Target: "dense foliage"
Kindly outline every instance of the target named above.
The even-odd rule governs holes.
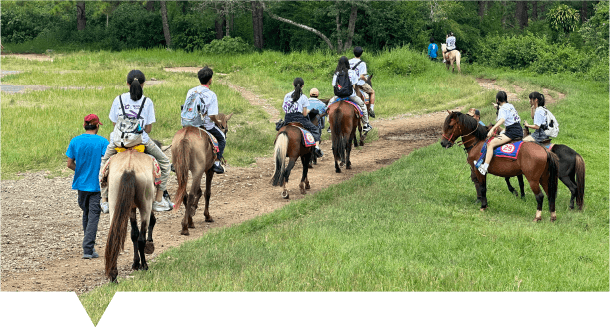
[[[538,73],[569,72],[596,79],[607,77],[608,57],[608,1],[573,2],[565,1],[550,2],[529,1],[527,5],[526,22],[520,21],[515,12],[517,5],[515,1],[491,2],[468,1],[280,1],[265,3],[262,29],[264,50],[274,50],[283,52],[304,51],[329,51],[329,45],[314,33],[272,18],[270,13],[315,29],[327,37],[335,46],[348,38],[348,27],[352,5],[357,9],[352,45],[362,45],[368,54],[408,46],[411,50],[420,49],[423,55],[431,37],[438,44],[444,42],[447,32],[453,32],[457,39],[457,47],[462,53],[462,62],[480,62],[496,67],[529,68]],[[86,29],[77,31],[76,2],[20,1],[3,1],[1,8],[2,42],[6,51],[21,52],[43,52],[50,48],[57,51],[94,50],[107,50],[116,51],[137,48],[166,47],[159,2],[144,1],[124,2],[100,1],[86,2]],[[177,2],[167,1],[169,28],[172,38],[171,48],[210,53],[243,53],[254,50],[252,1],[235,1]],[[390,70],[404,74],[412,74],[418,68],[403,66],[397,57],[393,62],[388,62]]]

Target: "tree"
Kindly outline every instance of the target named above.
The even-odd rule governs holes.
[[[85,29],[86,27],[86,21],[85,6],[85,2],[78,2],[76,3],[77,9],[77,29],[80,31]]]
[[[263,49],[263,8],[262,4],[258,1],[251,1],[252,11],[253,35],[254,42],[254,46],[259,49]]]
[[[584,23],[586,21],[587,17],[587,8],[588,4],[587,1],[582,1],[581,10],[581,22]]]
[[[532,20],[538,20],[538,2],[536,1],[532,1]]]
[[[160,2],[161,8],[162,20],[163,30],[167,48],[171,48],[171,36],[169,28],[168,19],[167,9],[165,0]]]
[[[486,2],[488,1],[478,1],[479,8],[478,9],[478,15],[482,20],[485,14],[485,10]]]
[[[547,15],[547,19],[552,29],[559,32],[562,32],[569,35],[570,32],[575,30],[578,25],[580,19],[579,14],[577,10],[568,6],[564,4],[560,4],[549,10]]]
[[[527,5],[527,1],[517,1],[516,4],[516,17],[520,28],[522,29],[528,25]]]

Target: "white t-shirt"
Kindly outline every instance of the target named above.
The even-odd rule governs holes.
[[[365,81],[361,79],[360,78],[361,75],[365,75],[366,78],[367,76],[367,67],[365,62],[360,59],[356,58],[353,58],[349,60],[350,69],[351,68],[355,72],[358,78],[358,80],[357,84],[360,85],[364,85]],[[358,64],[358,67],[354,67],[355,64]],[[359,64],[357,63],[360,62]]]
[[[542,127],[542,125],[545,125],[547,121],[547,117],[546,110],[544,107],[540,106],[536,108],[534,116],[534,125],[539,125],[537,126]]]
[[[349,69],[348,71],[348,75],[349,79],[352,84],[353,85],[357,84],[357,83],[359,79],[354,70]],[[338,74],[338,72],[334,72],[336,73],[333,75],[332,85],[333,87],[337,84],[336,82]],[[350,97],[355,96],[356,96],[355,89]]]
[[[200,110],[206,113],[204,117],[204,128],[207,130],[214,128],[215,124],[209,117],[211,115],[218,115],[218,103],[216,94],[208,88],[204,86],[200,85],[193,88],[188,91],[186,96],[185,101],[190,97],[192,93],[196,91],[200,93],[203,99],[204,103],[204,108]]]
[[[310,106],[308,98],[303,94],[301,94],[300,98],[295,102],[292,101],[292,96],[294,92],[293,90],[285,95],[283,105],[283,109],[286,114],[297,113],[303,113],[303,108],[306,108]]]
[[[110,111],[109,118],[115,124],[118,118],[118,117],[122,112],[119,97],[121,97],[124,107],[126,115],[135,117],[138,113],[144,96],[140,99],[135,101],[131,100],[129,91],[115,98]],[[139,121],[143,129],[147,125],[156,122],[153,101],[147,97],[144,108],[140,114]],[[143,130],[142,137],[142,142],[146,144],[149,140],[149,135]]]
[[[450,50],[454,49],[457,47],[455,46],[456,38],[453,36],[451,36],[446,39],[447,49]]]
[[[512,104],[508,103],[506,103],[500,107],[498,113],[498,115],[496,121],[498,121],[502,118],[504,118],[505,119],[504,124],[505,126],[509,126],[516,123],[521,122],[520,117],[518,113]]]

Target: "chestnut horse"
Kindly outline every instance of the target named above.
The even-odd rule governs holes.
[[[289,123],[279,129],[275,142],[274,154],[275,162],[275,171],[271,181],[273,186],[279,186],[283,187],[282,197],[289,200],[289,193],[286,187],[291,172],[298,158],[301,157],[303,172],[301,181],[299,187],[302,194],[306,194],[306,189],[310,189],[310,185],[307,177],[308,169],[308,165],[313,152],[313,147],[304,147],[303,138],[301,130],[297,126],[301,125],[298,123]],[[286,166],[286,157],[290,159]]]
[[[557,192],[558,170],[558,160],[556,155],[547,151],[544,147],[532,142],[523,142],[516,160],[499,157],[493,157],[488,172],[496,176],[507,177],[517,176],[521,174],[525,175],[536,197],[537,207],[535,222],[542,220],[542,208],[544,195],[540,189],[541,184],[549,200],[549,208],[551,215],[551,221],[556,221],[555,202]],[[481,196],[481,212],[487,208],[486,187],[486,175],[482,175],[474,166],[474,161],[478,160],[483,145],[487,136],[487,128],[480,125],[476,119],[460,112],[450,112],[443,125],[443,137],[440,145],[447,149],[454,144],[457,138],[462,137],[462,142],[468,154],[467,161],[476,175],[478,182],[477,189]]]
[[[134,248],[134,258],[132,266],[133,270],[148,270],[145,255],[154,253],[154,244],[152,238],[152,233],[156,220],[152,212],[152,204],[156,191],[154,175],[154,160],[149,155],[132,150],[126,150],[111,157],[108,170],[109,209],[111,220],[111,224],[105,251],[105,273],[114,283],[118,274],[117,263],[119,252],[123,250],[126,237],[128,219],[131,223],[131,237]],[[135,208],[139,209],[141,225],[139,230],[138,228]],[[148,239],[145,238],[148,229]]]
[[[335,169],[337,173],[341,173],[341,167],[345,165],[347,169],[351,169],[350,155],[352,147],[352,141],[356,147],[358,146],[355,132],[360,123],[360,119],[356,114],[354,105],[341,100],[328,106],[327,113],[329,113],[329,122],[331,131],[332,147],[335,163]],[[361,146],[363,144],[361,134]]]
[[[579,210],[583,210],[584,201],[585,179],[585,163],[581,155],[571,148],[562,144],[555,144],[551,147],[550,151],[557,155],[559,162],[558,175],[560,180],[567,186],[571,193],[569,208],[574,210],[574,202],[575,200]],[[520,189],[521,197],[524,198],[524,186],[522,174],[517,176]],[[510,183],[510,177],[505,178],[509,191],[517,196],[517,192]],[[530,135],[527,127],[524,127],[524,136]]]
[[[181,202],[185,204],[185,213],[182,222],[181,235],[189,235],[188,228],[195,228],[193,221],[193,216],[195,215],[202,192],[201,187],[201,180],[204,172],[206,176],[206,189],[204,194],[205,204],[204,214],[205,222],[214,222],[209,213],[209,201],[211,194],[211,183],[213,178],[214,172],[212,168],[215,158],[212,145],[208,134],[197,127],[187,126],[178,131],[173,138],[172,143],[172,161],[175,168],[178,185],[175,197],[175,201],[174,212],[178,210]],[[226,136],[227,130],[227,121],[231,118],[232,114],[227,116],[221,113],[216,116],[222,125],[221,130]],[[192,177],[190,193],[186,192],[188,180],[190,170]]]

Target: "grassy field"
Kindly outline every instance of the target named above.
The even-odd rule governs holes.
[[[2,179],[15,178],[15,173],[31,170],[48,170],[58,173],[64,166],[66,148],[71,138],[83,132],[81,119],[88,113],[97,113],[106,124],[100,132],[107,138],[111,131],[108,115],[113,99],[120,93],[129,91],[124,80],[131,69],[141,69],[149,81],[153,78],[164,83],[145,87],[144,92],[154,102],[157,122],[153,126],[152,137],[168,143],[180,127],[179,110],[188,90],[199,83],[194,73],[174,73],[163,71],[165,67],[210,65],[216,72],[229,75],[215,75],[216,83],[211,88],[217,93],[221,112],[234,113],[225,156],[231,165],[246,165],[254,162],[255,157],[270,155],[275,135],[274,125],[268,123],[269,115],[261,108],[252,106],[235,91],[219,83],[225,81],[247,87],[269,100],[283,117],[281,105],[284,94],[293,89],[292,80],[299,75],[306,80],[305,88],[318,87],[322,97],[329,97],[333,94],[330,83],[338,56],[324,53],[297,53],[286,55],[275,52],[267,52],[235,56],[211,56],[203,57],[198,53],[158,50],[136,50],[117,53],[105,52],[80,52],[53,55],[54,62],[40,62],[6,57],[2,59],[3,70],[22,71],[20,74],[4,76],[3,84],[51,86],[50,90],[12,94],[2,93]],[[493,94],[482,92],[474,80],[467,76],[452,76],[440,65],[435,65],[419,55],[404,48],[371,58],[370,67],[380,67],[374,84],[378,94],[376,112],[381,117],[410,112],[426,112],[454,108],[460,105],[481,105],[493,98]],[[394,63],[396,56],[407,57],[398,63]],[[407,69],[412,66],[420,67],[416,73]],[[375,140],[374,132],[368,140]]]
[[[400,113],[421,113],[463,106],[480,108],[484,122],[493,121],[495,112],[489,104],[495,92],[482,92],[475,82],[474,77],[493,78],[508,90],[514,91],[513,83],[525,89],[518,94],[524,100],[530,91],[548,88],[566,94],[566,99],[548,107],[560,122],[560,135],[554,141],[568,145],[582,154],[587,166],[587,185],[584,212],[569,211],[569,190],[560,183],[557,202],[558,222],[550,223],[546,201],[541,224],[532,223],[536,205],[530,189],[524,201],[508,193],[503,178],[491,177],[488,183],[489,211],[480,214],[463,151],[459,148],[443,149],[437,144],[416,151],[381,170],[362,175],[235,227],[212,231],[198,240],[188,242],[159,256],[148,272],[135,272],[133,279],[123,280],[117,285],[107,285],[79,297],[96,324],[116,291],[518,291],[609,291],[608,83],[594,83],[563,76],[535,76],[522,71],[493,70],[477,66],[464,67],[464,76],[452,76],[443,69],[402,50],[395,53],[385,53],[371,59],[371,67],[377,68],[378,116],[389,116]],[[170,124],[155,126],[153,137],[169,139],[178,126],[177,110],[194,78],[192,74],[170,74],[162,71],[163,66],[199,66],[212,63],[216,71],[230,74],[222,79],[250,88],[269,100],[278,108],[283,95],[291,89],[292,78],[299,76],[305,78],[305,89],[316,86],[324,96],[330,93],[329,77],[337,57],[323,54],[290,54],[268,53],[200,60],[190,54],[154,50],[119,53],[86,53],[61,56],[53,63],[36,63],[30,66],[16,60],[3,61],[4,70],[36,70],[37,74],[9,76],[6,84],[82,85],[85,76],[76,74],[73,83],[66,74],[47,73],[75,69],[84,63],[107,73],[93,73],[91,86],[104,86],[102,90],[54,90],[2,96],[2,165],[12,165],[19,171],[33,151],[28,147],[7,146],[24,128],[56,126],[49,135],[36,134],[37,139],[48,143],[69,128],[73,136],[78,134],[87,104],[97,106],[106,114],[113,97],[123,88],[124,76],[129,69],[148,63],[145,74],[166,82],[144,89],[156,103],[158,120]],[[241,110],[245,118],[267,128],[257,137],[273,139],[274,131],[262,110],[251,107],[231,90],[216,84],[221,103],[234,102],[234,110]],[[241,161],[235,152],[230,159],[245,164],[256,154],[269,155],[271,147],[254,149],[252,144],[237,144],[250,124],[237,120],[238,125],[226,151],[243,151]],[[49,168],[60,160],[71,135],[65,134],[64,139],[47,145],[48,157],[30,169]],[[528,102],[514,102],[523,120],[531,121]],[[42,105],[47,109],[24,119],[15,112]],[[59,104],[68,104],[76,93],[91,95],[68,110]]]

